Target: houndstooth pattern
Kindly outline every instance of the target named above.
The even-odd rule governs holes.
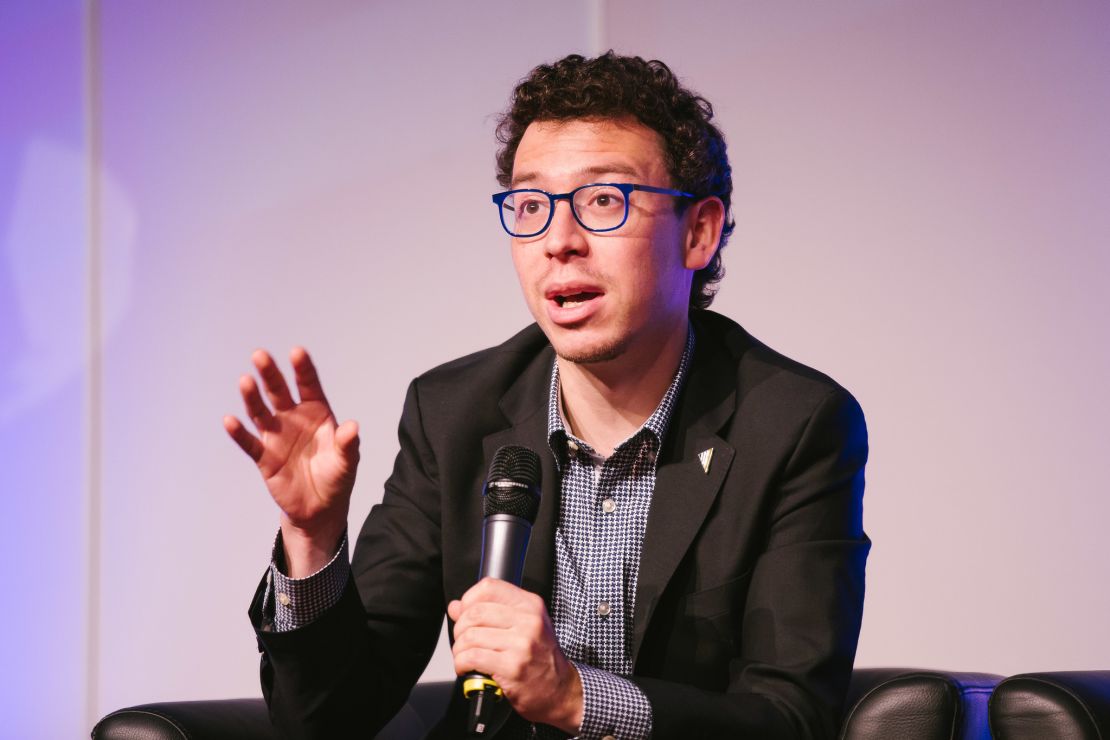
[[[262,614],[272,620],[272,631],[279,632],[290,631],[310,623],[339,601],[345,587],[350,571],[347,536],[345,532],[336,553],[328,564],[315,573],[303,578],[295,579],[283,574],[279,564],[284,564],[282,536],[280,529],[273,545],[271,564],[267,576],[268,587],[264,595]]]
[[[582,675],[585,707],[580,737],[648,738],[651,731],[651,705],[637,686],[621,676],[631,674],[632,619],[642,544],[655,483],[657,457],[693,351],[694,335],[691,327],[676,375],[654,412],[636,432],[618,446],[608,458],[601,458],[590,445],[568,431],[563,418],[557,361],[553,367],[548,410],[548,440],[562,477],[560,508],[555,540],[556,574],[551,603],[551,617],[560,646]]]
[[[563,421],[557,360],[553,365],[548,404],[548,440],[562,478],[560,511],[556,531],[555,581],[549,611],[560,647],[577,668],[583,684],[584,717],[578,738],[594,740],[607,736],[625,740],[650,737],[652,727],[651,706],[641,689],[623,676],[631,674],[632,619],[642,543],[655,484],[656,459],[694,350],[694,334],[690,326],[677,373],[654,412],[636,432],[618,446],[607,460],[600,457],[586,442],[571,435]],[[273,608],[273,630],[280,632],[306,626],[338,602],[350,572],[346,534],[335,557],[324,569],[304,579],[291,579],[281,573],[277,563],[283,562],[279,531],[268,576],[269,586],[264,597],[263,614]],[[533,726],[523,737],[543,738],[566,737],[552,728]]]

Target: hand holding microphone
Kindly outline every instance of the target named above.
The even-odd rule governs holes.
[[[484,491],[483,551],[478,584],[448,606],[448,615],[455,621],[453,650],[456,672],[464,678],[464,690],[471,704],[470,733],[479,736],[492,734],[498,723],[490,721],[504,710],[503,696],[524,719],[551,725],[575,735],[582,720],[582,688],[577,672],[560,650],[544,603],[541,597],[519,588],[525,553],[532,525],[538,512],[540,467],[538,455],[525,447],[503,447],[495,454]]]

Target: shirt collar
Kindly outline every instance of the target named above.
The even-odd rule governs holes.
[[[695,345],[695,333],[692,325],[688,324],[687,338],[677,371],[657,407],[640,428],[626,440],[618,445],[618,449],[646,431],[654,436],[657,442],[661,445],[671,418],[677,396],[685,379]],[[588,448],[585,442],[573,437],[566,428],[561,408],[561,389],[558,360],[556,357],[552,367],[548,406],[548,441],[560,471],[564,465],[567,452],[567,440],[571,439],[580,446],[584,445]]]

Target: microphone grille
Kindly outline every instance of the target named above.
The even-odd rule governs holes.
[[[530,486],[538,486],[540,479],[540,460],[537,454],[532,449],[523,446],[507,445],[501,447],[496,451],[490,466],[487,479],[491,481],[498,480],[508,480]]]
[[[532,449],[522,446],[506,445],[496,451],[489,469],[483,504],[485,517],[494,514],[510,514],[534,523],[539,507],[540,458]]]

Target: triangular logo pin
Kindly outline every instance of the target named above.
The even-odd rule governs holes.
[[[705,473],[708,474],[714,450],[713,448],[709,448],[699,453],[698,457]]]

